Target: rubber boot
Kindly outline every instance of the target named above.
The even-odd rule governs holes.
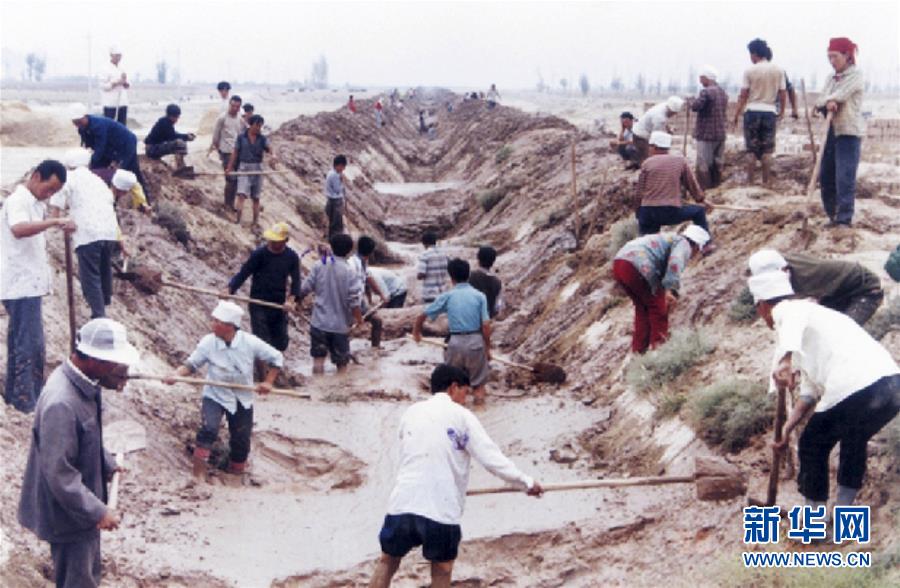
[[[234,475],[242,475],[246,470],[247,462],[237,462],[230,460],[228,465],[227,472]]]
[[[768,188],[771,184],[771,178],[772,154],[764,154],[761,159],[763,185]]]

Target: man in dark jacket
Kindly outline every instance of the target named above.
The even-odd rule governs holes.
[[[152,197],[140,169],[137,154],[137,138],[127,127],[111,119],[86,114],[78,115],[73,113],[72,121],[77,128],[82,141],[82,145],[93,151],[89,167],[96,173],[99,169],[108,168],[125,169],[135,174],[144,191],[148,201],[152,203]],[[103,177],[103,173],[97,173]]]
[[[284,305],[286,301],[288,277],[291,281],[290,295],[287,299],[288,304],[294,305],[300,291],[300,259],[297,253],[287,245],[289,237],[288,224],[281,222],[262,233],[268,244],[254,250],[236,275],[229,281],[227,293],[233,294],[241,287],[248,277],[252,277],[250,296],[256,299]],[[285,311],[269,307],[250,304],[249,309],[252,333],[281,352],[285,351],[289,342],[287,327],[287,315]]]
[[[153,159],[159,159],[166,155],[175,154],[176,168],[174,175],[182,175],[193,173],[193,167],[186,167],[184,163],[184,156],[188,153],[187,142],[195,140],[194,133],[177,133],[174,126],[178,121],[182,111],[177,104],[169,104],[166,108],[166,116],[159,118],[144,140],[147,156]]]
[[[477,254],[479,269],[471,272],[469,279],[469,283],[476,289],[483,293],[487,297],[489,315],[491,319],[495,319],[502,305],[500,299],[500,295],[502,288],[502,281],[491,270],[497,256],[497,252],[493,247],[487,246],[479,247]]]
[[[119,516],[107,506],[106,483],[117,469],[116,461],[103,449],[101,387],[119,389],[125,384],[128,366],[138,361],[138,352],[127,340],[125,328],[111,319],[99,318],[88,322],[79,330],[77,348],[66,362],[54,370],[43,389],[36,408],[29,455],[23,481],[18,513],[18,521],[50,544],[57,588],[83,588],[99,586],[101,576],[100,530],[113,530],[119,526]]]

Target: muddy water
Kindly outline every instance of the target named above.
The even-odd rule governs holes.
[[[438,191],[458,188],[465,183],[461,181],[447,181],[443,182],[419,182],[397,183],[389,183],[377,182],[373,184],[373,188],[379,193],[409,197],[414,197]]]

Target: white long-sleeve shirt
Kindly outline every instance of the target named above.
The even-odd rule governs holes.
[[[102,179],[84,166],[68,171],[66,184],[49,199],[49,204],[62,210],[69,209],[69,214],[77,226],[73,236],[74,248],[98,241],[117,241],[121,232],[115,212],[112,192]]]
[[[124,72],[120,60],[119,65],[115,65],[111,62],[107,63],[105,72],[101,81],[101,96],[102,106],[111,108],[128,106],[128,93],[127,89],[120,85],[113,85],[121,81],[121,77]]]
[[[801,395],[809,396],[817,400],[815,412],[823,412],[833,407],[846,398],[886,376],[900,373],[900,369],[887,350],[870,336],[867,332],[848,316],[808,300],[787,300],[776,305],[773,312],[777,341],[773,363],[774,367],[786,353],[792,353],[792,367],[801,371]]]
[[[400,462],[397,480],[389,500],[388,514],[416,514],[440,523],[455,525],[460,523],[468,482],[471,456],[495,476],[524,489],[533,487],[534,480],[520,471],[501,451],[488,435],[479,421],[469,410],[453,401],[447,393],[439,392],[429,399],[412,405],[403,415],[399,428],[400,450]]]

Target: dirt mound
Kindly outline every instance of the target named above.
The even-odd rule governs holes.
[[[19,102],[1,102],[0,107],[0,145],[8,147],[21,147],[25,146],[46,147],[62,147],[69,146],[76,147],[79,143],[78,135],[74,127],[62,118],[50,114],[32,111],[26,104]]]
[[[365,480],[364,472],[366,464],[333,443],[320,439],[298,439],[273,431],[262,431],[255,434],[256,450],[254,473],[268,483],[281,486],[288,490],[324,491],[350,489],[360,486]]]

